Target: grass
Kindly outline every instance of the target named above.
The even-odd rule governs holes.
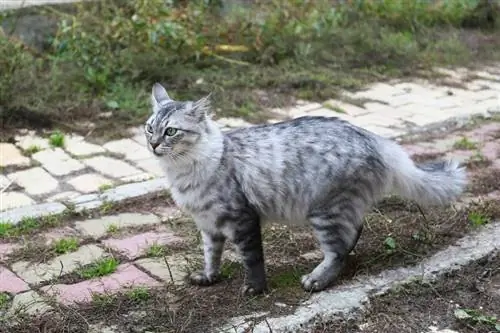
[[[165,255],[166,253],[166,251],[164,247],[158,244],[153,244],[147,249],[146,254],[149,257],[161,257]]]
[[[468,138],[464,137],[454,143],[453,148],[458,149],[468,150],[472,150],[477,149],[477,143],[469,140]]]
[[[173,6],[161,0],[145,1],[104,0],[97,3],[84,3],[61,7],[54,6],[32,9],[58,22],[58,29],[45,47],[40,50],[25,44],[19,39],[0,33],[0,66],[6,69],[0,83],[1,119],[8,130],[20,126],[40,128],[56,128],[103,136],[119,136],[125,126],[143,122],[149,111],[149,92],[153,82],[160,81],[168,87],[172,96],[179,99],[196,99],[213,92],[218,116],[241,116],[253,122],[265,119],[263,108],[282,106],[288,102],[290,95],[322,102],[335,96],[340,89],[350,89],[381,78],[407,75],[439,65],[465,65],[482,60],[497,59],[500,53],[497,18],[500,11],[495,3],[487,0],[419,1],[406,6],[394,1],[290,1],[278,0],[254,2],[248,7],[235,7],[223,12],[214,1],[173,1]],[[59,147],[65,143],[61,132],[53,132],[52,144]],[[7,23],[16,21],[18,13],[3,14]],[[111,112],[111,118],[101,117],[105,112]]]
[[[76,238],[62,238],[64,239],[57,240],[53,245],[53,247],[54,251],[58,254],[64,254],[76,251],[78,249],[79,245],[79,240]]]
[[[146,301],[151,297],[150,292],[147,288],[143,287],[136,287],[126,292],[126,296],[131,300],[137,302],[142,302]]]
[[[32,145],[28,147],[24,152],[27,156],[30,156],[40,151],[41,150],[39,146],[35,145]]]
[[[4,292],[0,292],[0,309],[2,309],[6,308],[10,299],[9,295],[8,294]]]
[[[65,138],[64,134],[59,131],[54,131],[49,137],[49,142],[52,147],[64,147],[65,139]]]
[[[119,228],[118,225],[114,224],[110,224],[107,228],[107,232],[111,234],[114,233],[118,232]]]
[[[112,188],[113,186],[110,184],[103,184],[98,187],[100,188],[98,188],[100,192],[103,192]]]
[[[104,258],[97,261],[87,266],[83,267],[78,271],[78,275],[82,278],[89,279],[101,277],[111,274],[116,271],[119,264],[119,261],[113,257]]]

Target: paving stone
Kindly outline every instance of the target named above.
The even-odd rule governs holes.
[[[6,176],[2,175],[0,175],[0,189],[3,189],[7,187],[11,182]]]
[[[100,200],[111,201],[118,201],[122,200],[136,197],[151,193],[153,193],[168,190],[168,184],[166,178],[158,178],[138,183],[127,184],[118,186],[103,193],[99,198]]]
[[[376,83],[371,85],[368,90],[356,92],[354,95],[354,98],[359,98],[377,100],[387,102],[394,96],[405,94],[405,90],[402,89],[396,86],[383,83]]]
[[[155,176],[161,177],[165,177],[165,172],[162,168],[157,158],[150,158],[148,159],[136,161],[136,165],[140,168]]]
[[[98,156],[83,160],[84,163],[102,174],[112,177],[118,178],[135,175],[142,172],[138,169],[123,161],[114,158],[103,156]]]
[[[0,142],[0,167],[12,166],[21,167],[30,165],[30,159],[22,155],[20,150],[12,144],[8,143],[4,143]]]
[[[110,152],[121,154],[125,156],[125,159],[132,161],[144,159],[152,157],[152,153],[143,146],[139,144],[131,139],[119,139],[121,140],[112,141],[107,143],[102,146]]]
[[[103,241],[104,245],[120,253],[130,259],[134,259],[140,256],[145,255],[147,251],[152,245],[169,246],[174,246],[185,243],[185,240],[171,232],[148,232],[125,238],[119,239],[110,238]]]
[[[74,229],[68,226],[63,227],[55,228],[53,230],[46,232],[43,233],[41,237],[44,241],[46,246],[49,246],[58,241],[62,239],[69,238],[80,238],[81,235]]]
[[[44,216],[56,214],[60,214],[66,210],[66,206],[60,203],[56,202],[51,202],[17,208],[10,210],[5,211],[0,213],[0,221],[16,224],[24,218],[30,217],[37,218]]]
[[[40,167],[36,167],[30,169],[16,172],[9,174],[8,178],[15,181],[19,185],[24,188],[27,193],[33,195],[39,195],[52,192],[57,189],[58,185],[58,181],[43,169]]]
[[[90,143],[85,141],[83,137],[76,135],[71,135],[66,138],[65,143],[65,150],[69,152],[72,155],[79,157],[87,156],[100,153],[104,153],[105,149],[98,145]]]
[[[126,213],[122,213],[124,214],[104,216],[100,218],[81,221],[75,223],[75,228],[85,235],[97,238],[106,235],[108,228],[113,225],[119,229],[129,227],[147,225],[152,225],[160,223],[160,219],[156,215],[150,214]]]
[[[46,199],[47,202],[54,202],[63,201],[67,201],[71,199],[75,198],[81,195],[81,193],[74,191],[67,191],[59,193],[58,193]]]
[[[485,157],[490,160],[494,160],[500,157],[500,142],[490,141],[485,143],[483,147],[481,147],[481,154]]]
[[[321,104],[317,103],[307,103],[303,104],[299,104],[296,106],[287,110],[286,109],[286,113],[289,117],[296,118],[302,116],[307,115],[307,113],[314,110],[319,109],[323,107]]]
[[[124,264],[119,266],[115,272],[108,276],[100,278],[84,281],[74,284],[59,284],[43,287],[40,289],[48,294],[56,297],[58,301],[64,304],[69,305],[77,303],[86,303],[91,302],[94,294],[112,294],[123,290],[127,288],[136,287],[158,287],[162,285],[153,278],[130,264]]]
[[[0,292],[6,292],[16,294],[30,289],[27,283],[18,277],[11,271],[4,267],[0,266]]]
[[[366,109],[355,105],[350,104],[340,101],[332,99],[327,101],[323,104],[330,107],[335,108],[351,116],[358,116],[366,114],[370,112]]]
[[[481,126],[470,131],[464,133],[464,136],[474,141],[478,142],[482,142],[500,137],[500,123],[496,122],[492,122],[494,123],[489,123]]]
[[[46,263],[32,263],[24,261],[20,261],[12,264],[12,270],[22,278],[29,283],[36,284],[50,280],[66,274],[74,272],[79,266],[89,264],[105,256],[105,252],[97,246],[92,244],[81,246],[77,251],[59,256],[56,257]]]
[[[4,192],[0,193],[0,211],[27,206],[35,204],[35,201],[23,193],[17,192],[11,191],[13,192]]]
[[[32,155],[32,158],[41,163],[44,168],[52,174],[58,176],[68,175],[73,172],[84,169],[85,165],[78,161],[72,158],[60,148],[55,148],[51,149],[47,149],[36,153]]]
[[[140,173],[135,175],[123,177],[119,179],[121,182],[126,183],[133,183],[145,181],[154,178],[154,176],[148,173],[143,172],[145,173]]]
[[[379,116],[381,115],[377,115],[373,113],[357,117],[353,119],[352,123],[363,128],[366,128],[370,126],[374,126],[388,128],[393,126],[396,127],[403,127],[402,121],[396,118],[389,118],[391,117],[385,118]]]
[[[7,259],[9,255],[19,248],[20,247],[19,244],[5,243],[0,243],[0,261],[3,261]]]
[[[38,136],[33,132],[20,136],[15,136],[16,144],[19,147],[24,150],[27,150],[36,147],[40,150],[50,148],[50,145],[47,139]]]
[[[343,114],[327,108],[321,108],[308,112],[309,117],[310,116],[327,117],[341,117]]]
[[[13,300],[12,305],[9,311],[12,314],[28,314],[33,316],[40,315],[44,315],[48,312],[52,310],[51,306],[35,291],[27,291],[27,292],[16,295]]]
[[[97,192],[101,186],[106,185],[113,185],[114,182],[96,173],[88,173],[90,174],[85,174],[74,177],[66,182],[71,185],[78,191],[85,193]]]
[[[166,222],[170,220],[179,218],[183,215],[181,211],[181,210],[174,206],[162,206],[158,207],[154,207],[152,210],[153,213],[161,217],[161,222]]]
[[[253,125],[249,123],[240,118],[232,117],[224,117],[217,119],[217,123],[221,125],[223,127],[235,128],[246,127],[252,126]]]
[[[180,285],[184,284],[185,278],[188,273],[188,270],[191,265],[190,261],[185,258],[177,256],[168,256],[163,258],[146,258],[135,261],[136,264],[144,269],[153,275],[159,278],[168,283],[172,283],[176,285]]]

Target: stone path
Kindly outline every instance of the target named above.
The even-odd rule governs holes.
[[[140,213],[120,213],[107,215],[104,208],[113,203],[167,190],[162,171],[147,149],[141,127],[130,129],[131,137],[98,145],[76,135],[64,134],[64,143],[58,147],[53,147],[54,140],[25,130],[20,130],[15,143],[0,143],[1,190],[0,205],[0,294],[9,298],[7,314],[19,308],[33,314],[52,308],[48,298],[55,297],[57,302],[68,305],[92,301],[95,294],[115,293],[129,287],[155,288],[165,284],[182,285],[186,268],[192,267],[194,259],[171,250],[161,257],[148,255],[157,248],[176,249],[190,243],[189,236],[162,223],[182,216],[175,207],[169,206]],[[343,100],[331,100],[321,104],[299,101],[297,105],[288,109],[270,110],[276,117],[273,121],[307,115],[338,116],[387,137],[396,138],[404,134],[434,125],[442,126],[444,120],[467,118],[477,114],[487,116],[500,110],[500,65],[475,72],[465,70],[447,71],[448,81],[456,83],[472,77],[462,88],[434,85],[423,81],[378,83],[363,91],[344,94]],[[493,169],[500,168],[500,122],[483,124],[475,129],[428,142],[406,143],[405,148],[414,155],[427,154],[442,154],[459,158],[464,162],[480,157],[489,161]],[[38,228],[36,218],[47,216],[54,218],[54,214],[82,212],[93,209],[101,210],[100,216],[89,219],[79,218],[36,234],[31,233],[32,239],[49,248],[69,239],[77,240],[74,248],[42,262],[21,259],[13,261],[12,256],[27,244],[10,235]],[[91,274],[86,277],[70,278],[82,273],[81,268],[101,263],[113,266],[106,274]],[[251,125],[239,119],[223,118],[217,120],[223,129]],[[494,191],[484,196],[499,199],[500,193]],[[119,262],[112,263],[114,256],[120,258]]]

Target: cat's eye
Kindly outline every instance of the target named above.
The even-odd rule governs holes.
[[[151,125],[147,124],[146,127],[146,131],[149,133],[153,133],[153,129]]]
[[[177,129],[171,127],[167,127],[165,131],[165,135],[169,136],[173,136],[177,133]]]

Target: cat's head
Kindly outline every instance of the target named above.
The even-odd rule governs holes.
[[[168,157],[172,159],[176,159],[189,156],[201,142],[206,139],[211,129],[209,122],[210,100],[210,95],[194,102],[190,101],[175,101],[170,98],[166,90],[160,83],[153,84],[151,100],[152,104],[152,114],[145,123],[144,130],[148,145],[150,149],[155,155]]]

